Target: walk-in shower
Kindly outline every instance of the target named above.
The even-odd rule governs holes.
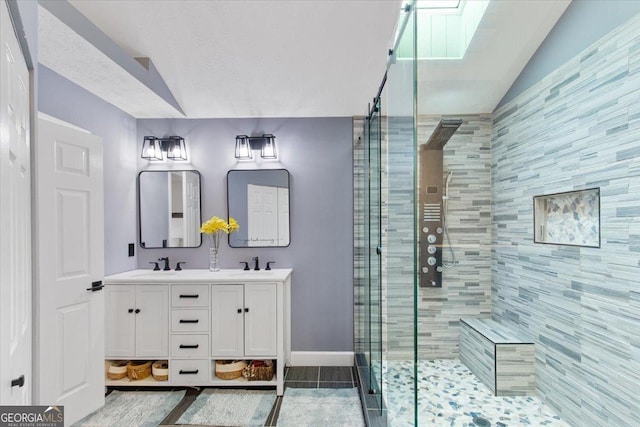
[[[460,318],[491,318],[491,115],[425,114],[420,111],[436,109],[423,76],[428,75],[432,63],[418,58],[419,28],[413,2],[401,12],[398,33],[380,89],[362,117],[354,118],[354,346],[361,397],[369,425],[398,426],[482,425],[486,420],[499,420],[507,425],[518,425],[517,417],[532,413],[546,421],[544,410],[527,400],[497,401],[458,359]]]

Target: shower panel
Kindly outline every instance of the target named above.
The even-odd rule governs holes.
[[[420,287],[442,287],[442,280],[443,262],[442,258],[444,234],[445,235],[443,201],[444,192],[443,183],[443,148],[462,123],[462,119],[442,119],[437,126],[427,142],[419,147],[419,168],[420,172],[419,189],[419,205],[420,209],[419,216],[420,232],[419,237],[419,281]]]

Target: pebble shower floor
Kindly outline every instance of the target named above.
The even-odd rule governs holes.
[[[471,427],[540,426],[569,427],[539,399],[533,396],[513,397],[497,397],[464,365],[458,360],[445,360],[419,361],[418,371],[419,403],[418,421],[420,426],[467,426]],[[394,427],[414,426],[413,399],[413,369],[411,361],[386,361],[384,365],[384,386],[383,393],[388,409],[388,425]]]

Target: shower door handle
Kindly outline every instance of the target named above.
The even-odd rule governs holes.
[[[382,248],[381,246],[377,246],[376,249],[376,253],[377,255],[381,255],[382,253]]]

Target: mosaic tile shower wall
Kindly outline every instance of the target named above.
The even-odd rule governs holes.
[[[464,122],[444,148],[444,170],[454,172],[450,187],[449,212],[449,229],[458,262],[456,267],[444,272],[442,289],[423,288],[419,290],[419,357],[423,359],[454,358],[458,353],[459,317],[491,317],[491,240],[490,163],[491,119],[489,115],[460,116]],[[399,141],[410,141],[412,137],[412,120],[405,118],[391,118],[388,123],[383,121],[383,138],[388,138],[390,144],[383,149],[382,183],[383,203],[382,208],[384,235],[391,238],[382,241],[385,252],[383,267],[383,348],[390,359],[411,360],[413,356],[413,275],[414,271],[413,250],[413,146]],[[362,169],[362,145],[357,144],[362,132],[362,118],[354,118],[354,193],[360,197],[364,183]],[[362,268],[362,239],[356,236],[355,249],[356,276],[354,282],[356,298],[363,295],[358,286],[364,286]],[[425,143],[441,117],[437,116],[420,116],[418,126],[419,143]],[[354,229],[361,229],[364,215],[356,213],[354,217]],[[450,253],[445,252],[445,259],[449,260]]]
[[[493,271],[493,302],[494,318],[529,335],[536,343],[538,395],[571,424],[583,426],[640,426],[640,230],[640,16],[636,16],[549,75],[527,91],[495,112],[492,147]],[[601,248],[591,248],[534,244],[531,197],[540,194],[572,191],[600,186]]]

